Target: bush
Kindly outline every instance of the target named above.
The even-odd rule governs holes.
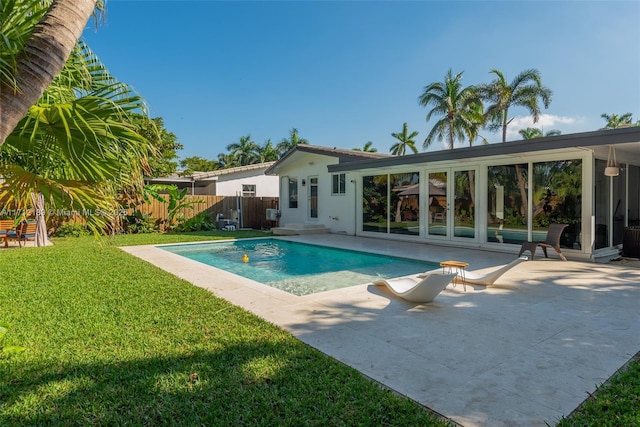
[[[55,231],[54,236],[59,237],[77,237],[86,236],[91,234],[90,230],[83,224],[79,223],[67,223],[62,225]]]
[[[175,227],[175,231],[181,232],[198,231],[205,231],[214,230],[217,228],[217,224],[211,220],[211,218],[207,212],[200,212],[200,213],[191,218],[186,220]]]

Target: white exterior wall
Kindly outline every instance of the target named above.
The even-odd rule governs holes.
[[[256,197],[278,197],[279,193],[278,186],[279,181],[277,176],[268,176],[264,175],[264,170],[255,170],[251,171],[239,172],[226,175],[219,175],[216,184],[216,195],[221,196],[234,196],[242,194],[242,185],[256,185]]]
[[[287,224],[321,224],[330,229],[332,233],[348,234],[355,235],[355,210],[354,183],[350,183],[350,174],[346,172],[346,194],[332,195],[332,175],[327,172],[327,165],[338,163],[338,158],[316,154],[306,153],[301,160],[280,172],[280,207],[281,217],[279,223],[282,227]],[[309,197],[310,181],[312,177],[318,177],[318,218],[310,218],[310,208]],[[289,178],[297,178],[298,192],[298,208],[289,208],[288,184]],[[301,185],[304,178],[306,185]]]

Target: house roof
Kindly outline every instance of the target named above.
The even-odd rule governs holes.
[[[265,175],[277,175],[282,164],[290,160],[298,153],[308,153],[334,157],[338,158],[339,163],[361,161],[371,159],[378,159],[392,157],[388,154],[378,153],[344,149],[334,147],[334,148],[304,144],[298,144],[286,153],[274,164],[265,171]]]
[[[376,158],[362,159],[328,166],[328,172],[340,172],[376,168],[387,167],[452,160],[460,160],[501,155],[507,155],[518,156],[525,153],[574,148],[589,148],[606,158],[608,145],[616,146],[618,162],[624,163],[634,161],[640,165],[640,126],[562,135],[469,147],[400,156],[388,156],[384,158]]]
[[[168,177],[145,177],[145,181],[152,183],[165,183],[169,184],[174,183],[188,183],[202,181],[215,181],[220,176],[249,171],[255,171],[261,169],[266,169],[273,165],[276,162],[265,162],[263,163],[253,164],[236,167],[203,172],[204,171],[197,171],[190,175],[183,176],[176,174],[174,174]]]

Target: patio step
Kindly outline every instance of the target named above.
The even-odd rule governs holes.
[[[322,234],[329,233],[330,229],[321,224],[286,224],[282,227],[276,227],[271,229],[274,235],[297,235],[318,234]]]

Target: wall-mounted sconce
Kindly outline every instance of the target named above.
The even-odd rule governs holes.
[[[303,187],[306,185],[306,180],[304,179],[302,179],[301,183]]]
[[[619,169],[616,156],[615,148],[613,145],[609,145],[609,148],[607,164],[604,172],[605,176],[609,176],[613,177],[619,175]]]

